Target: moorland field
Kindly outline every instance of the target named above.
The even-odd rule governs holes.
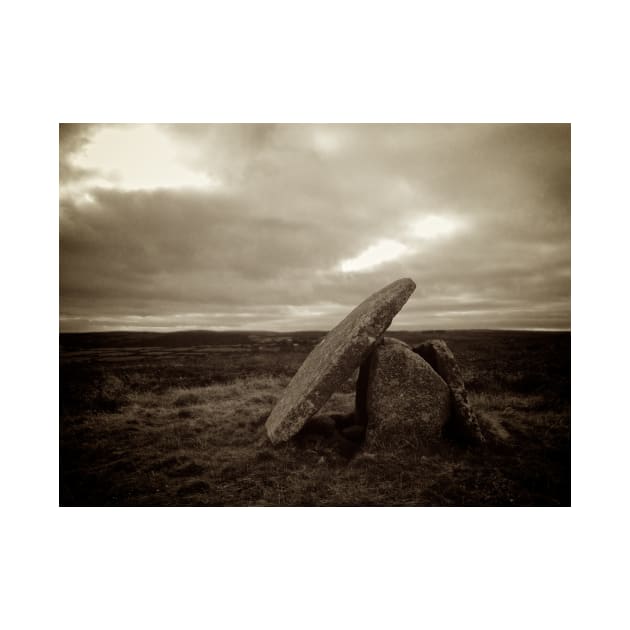
[[[354,382],[351,378],[293,440],[275,447],[265,439],[264,422],[287,383],[323,333],[227,333],[197,331],[170,333],[89,333],[60,335],[60,506],[570,506],[570,333],[495,331],[388,332],[411,345],[432,338],[446,339],[460,365],[473,407],[487,439],[482,447],[468,447],[447,441],[430,451],[401,434],[399,448],[370,450],[344,436],[343,423],[354,406]]]

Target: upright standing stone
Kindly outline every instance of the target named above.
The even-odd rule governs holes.
[[[298,432],[306,422],[352,374],[361,364],[374,345],[388,328],[393,318],[401,309],[415,289],[415,282],[405,278],[394,282],[375,293],[359,305],[320,342],[307,357],[285,390],[283,395],[272,411],[265,425],[269,439],[274,443],[285,441]]]
[[[463,377],[453,354],[444,340],[429,340],[414,347],[413,351],[426,360],[448,385],[451,393],[451,399],[452,415],[449,423],[448,430],[453,436],[464,441],[479,444],[484,442],[484,438],[469,401]]]
[[[443,428],[448,420],[450,411],[450,396],[448,386],[432,367],[406,344],[393,338],[385,338],[374,350],[363,366],[359,379],[363,381],[365,402],[360,404],[357,399],[357,414],[365,413],[367,417],[366,443],[370,445],[387,446],[398,446],[409,442],[418,446],[435,443],[440,440]]]

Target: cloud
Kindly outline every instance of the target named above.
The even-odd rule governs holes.
[[[104,162],[86,159],[86,147],[104,136],[103,126],[71,126],[60,129],[60,277],[62,329],[205,327],[259,329],[325,329],[335,324],[347,311],[378,288],[401,276],[413,277],[419,288],[394,324],[407,328],[490,327],[568,327],[570,323],[570,128],[565,125],[193,125],[160,126],[143,137],[158,133],[170,155],[150,158],[165,170],[153,185],[135,186],[108,178]],[[124,139],[141,138],[135,126],[117,126],[108,154],[124,150]],[[211,186],[179,185],[174,176],[184,172],[195,181],[213,182]],[[375,260],[384,243],[398,246]],[[129,166],[143,158],[138,145]],[[341,265],[368,257],[368,265]],[[147,151],[158,146],[146,140]]]
[[[62,188],[73,182],[79,181],[91,175],[92,171],[85,167],[80,167],[72,163],[72,157],[80,153],[83,147],[88,143],[93,125],[85,124],[73,124],[63,123],[59,125],[59,145],[60,149],[59,154],[60,158],[59,167],[60,187]]]

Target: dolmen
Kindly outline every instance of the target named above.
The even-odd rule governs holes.
[[[415,289],[416,285],[411,279],[404,278],[394,282],[375,293],[360,304],[333,329],[324,338],[307,357],[294,376],[268,418],[265,425],[268,437],[273,444],[286,441],[300,430],[309,418],[317,412],[337,389],[346,381],[361,364],[382,336]]]
[[[307,357],[292,379],[266,421],[265,428],[270,442],[277,444],[288,440],[302,429],[304,425],[359,368],[356,397],[355,423],[363,426],[366,443],[374,447],[390,444],[393,440],[417,446],[435,443],[445,434],[470,443],[483,443],[483,436],[468,401],[463,379],[452,352],[442,340],[426,342],[413,348],[398,340],[384,336],[393,319],[405,304],[415,289],[414,280],[403,278],[388,285],[367,298],[332,329]]]

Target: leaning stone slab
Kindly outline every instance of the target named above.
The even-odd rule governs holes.
[[[482,433],[469,401],[462,374],[452,352],[444,340],[429,340],[414,347],[413,351],[427,361],[448,385],[451,393],[451,417],[447,431],[457,438],[469,442],[479,444],[485,441]]]
[[[448,422],[450,411],[450,393],[447,385],[431,366],[406,344],[393,338],[385,338],[375,348],[362,367],[366,380],[364,408],[367,420],[366,445],[380,448],[403,446],[410,444],[416,448],[437,443],[441,439],[443,427]],[[358,404],[357,411],[360,416],[361,412]]]
[[[415,282],[405,278],[394,282],[375,293],[360,304],[335,327],[326,336],[310,353],[294,376],[268,418],[265,426],[269,439],[274,443],[285,441],[297,433],[311,416],[317,412],[329,398],[352,374],[355,369],[359,367],[374,345],[388,328],[393,318],[401,309],[415,289]]]

